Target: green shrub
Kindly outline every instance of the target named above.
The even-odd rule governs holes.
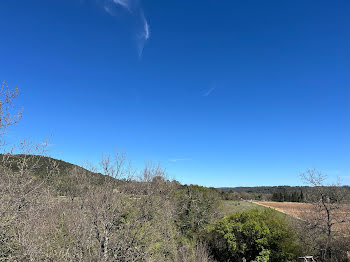
[[[291,230],[286,220],[276,212],[268,210],[265,211],[252,210],[248,211],[235,213],[222,219],[209,229],[208,240],[212,255],[218,261],[252,261],[256,262],[265,261],[274,262],[292,261],[297,258],[298,252],[298,248],[296,241],[295,233]]]

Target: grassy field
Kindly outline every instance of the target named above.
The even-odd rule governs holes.
[[[231,214],[230,213],[246,211],[249,210],[254,209],[265,210],[263,209],[267,208],[257,204],[247,201],[240,201],[228,200],[224,200],[222,201],[224,208],[226,216],[227,215]]]
[[[262,211],[268,209],[272,209],[279,213],[289,221],[295,223],[293,222],[297,222],[298,218],[280,209],[276,209],[274,206],[264,205],[265,202],[256,202],[244,201],[224,200],[222,201],[226,216],[232,213],[237,212],[247,211],[253,209],[257,209]]]

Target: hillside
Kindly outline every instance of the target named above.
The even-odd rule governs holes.
[[[77,188],[79,186],[94,186],[101,185],[106,176],[99,173],[92,172],[84,168],[74,164],[64,161],[45,156],[33,155],[26,155],[18,154],[16,155],[1,155],[0,160],[0,164],[10,168],[13,172],[19,171],[21,166],[25,167],[26,171],[52,189],[59,195],[65,195],[76,194]]]

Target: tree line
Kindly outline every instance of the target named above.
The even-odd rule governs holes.
[[[281,193],[282,192],[276,193],[278,192],[273,193],[272,198],[271,196],[271,201],[282,202],[304,202],[305,200],[304,195],[302,191],[298,192],[296,191],[292,193],[285,193],[287,192]]]

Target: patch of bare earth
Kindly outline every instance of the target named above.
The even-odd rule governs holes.
[[[285,202],[284,202],[253,202],[256,204],[274,209],[282,213],[292,216],[296,218],[301,219],[305,213],[309,211],[313,207],[312,204],[306,203]]]
[[[317,208],[316,210],[314,205],[309,203],[282,202],[254,202],[255,204],[266,207],[274,209],[280,212],[294,217],[303,220],[310,216],[316,217],[320,216],[324,216],[327,214]],[[347,222],[341,223],[336,223],[335,228],[338,231],[344,232],[348,232],[350,228],[350,221],[348,220],[350,212],[350,205],[344,204],[341,208],[334,213],[335,221],[340,221],[343,219]]]

